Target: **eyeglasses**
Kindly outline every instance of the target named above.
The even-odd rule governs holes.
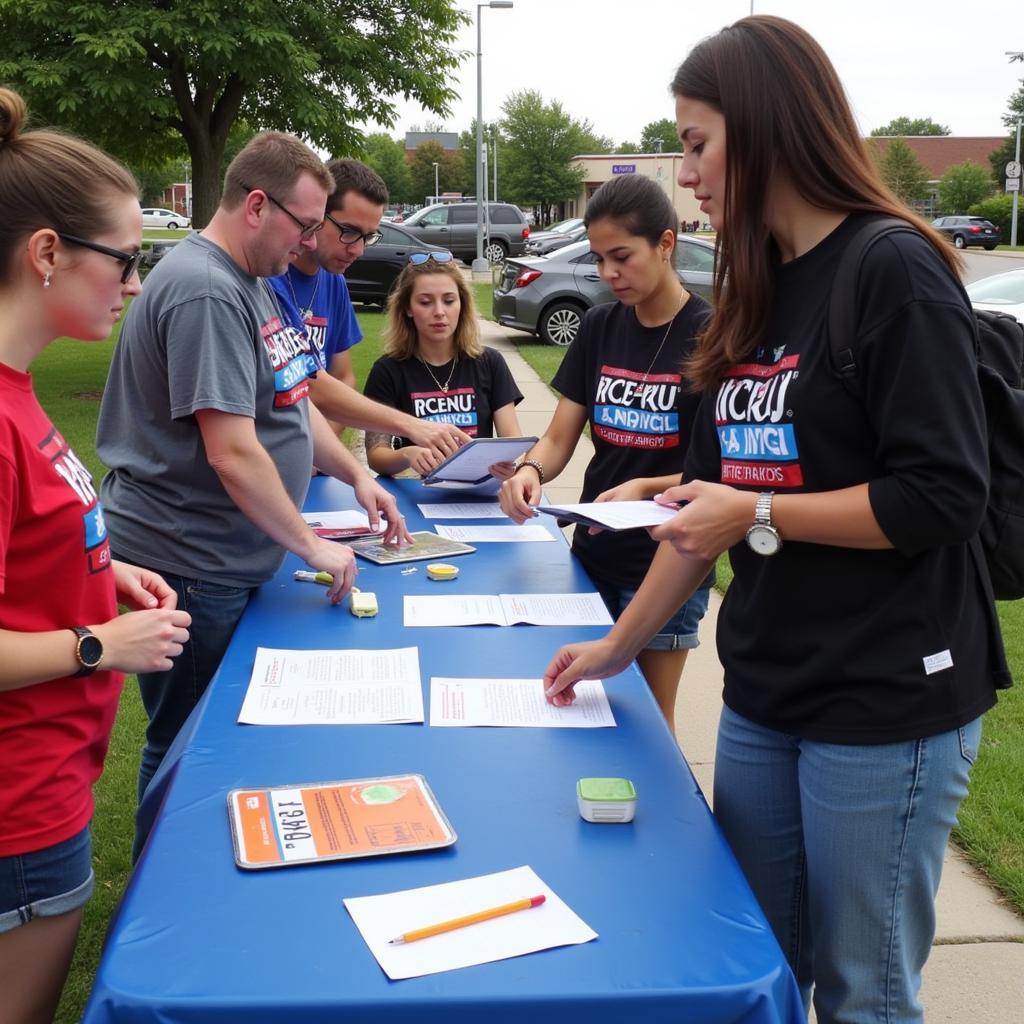
[[[338,229],[340,241],[346,244],[355,244],[361,241],[367,246],[371,246],[380,241],[383,235],[379,230],[363,233],[357,227],[339,222],[328,212],[325,217]]]
[[[131,253],[126,252],[75,236],[58,232],[58,237],[65,242],[92,250],[111,257],[121,262],[125,265],[120,278],[122,284],[127,284],[138,269],[144,257],[142,250]]]
[[[438,251],[434,252],[414,252],[409,254],[408,263],[415,265],[421,265],[426,263],[431,260],[441,264],[446,264],[452,261],[454,257],[452,253],[448,251]]]
[[[281,210],[299,226],[301,230],[300,240],[306,241],[313,237],[316,233],[320,231],[324,225],[323,220],[313,225],[307,225],[295,215],[277,199],[264,189],[258,189],[265,195],[267,199]],[[239,184],[248,192],[257,191],[243,183]]]

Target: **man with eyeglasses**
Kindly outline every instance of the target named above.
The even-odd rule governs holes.
[[[378,229],[388,198],[387,186],[377,173],[366,165],[353,159],[335,159],[327,164],[336,184],[329,197],[323,225],[317,236],[317,249],[304,251],[286,270],[271,281],[283,308],[297,325],[303,325],[322,371],[310,381],[310,397],[338,433],[346,425],[410,437],[416,444],[433,449],[442,459],[470,438],[453,425],[418,420],[390,407],[366,399],[357,389],[349,350],[363,338],[343,274],[380,236]]]
[[[294,259],[315,249],[334,179],[316,154],[292,135],[267,131],[250,141],[228,167],[220,205],[206,229],[185,238],[149,275],[143,294],[130,306],[116,347],[98,421],[97,454],[109,469],[101,488],[112,550],[123,560],[158,571],[177,592],[179,606],[192,613],[191,641],[170,672],[139,675],[140,688],[149,719],[139,778],[139,802],[167,750],[212,677],[253,591],[277,572],[287,550],[335,578],[327,597],[337,604],[351,588],[356,573],[352,549],[317,537],[300,516],[314,460],[321,470],[351,484],[374,526],[383,514],[390,541],[409,540],[394,499],[371,478],[307,398],[313,366],[308,338],[284,317],[267,278],[280,275]],[[140,809],[134,853],[137,857],[148,830],[152,801]]]

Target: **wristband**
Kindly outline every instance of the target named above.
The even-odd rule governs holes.
[[[543,485],[545,481],[545,478],[542,464],[538,461],[533,459],[524,459],[516,468],[516,472],[524,466],[529,466],[535,469],[539,478],[539,482]]]

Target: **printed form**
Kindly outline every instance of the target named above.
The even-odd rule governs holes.
[[[449,519],[508,518],[502,510],[499,502],[453,502],[451,503],[421,503],[417,506],[424,517],[430,519]]]
[[[541,525],[530,524],[506,526],[502,525],[482,525],[468,526],[439,524],[434,527],[437,534],[448,539],[468,543],[507,542],[551,542],[557,539]]]
[[[453,595],[404,595],[404,625],[408,627],[453,626],[488,624],[503,626],[522,624],[558,626],[589,625],[612,625],[612,619],[600,595],[596,592],[557,594]]]
[[[388,650],[288,650],[257,648],[253,672],[238,719],[238,723],[260,725],[350,724],[410,723],[425,721],[417,647]]]
[[[612,727],[616,725],[602,682],[594,680],[578,682],[575,687],[576,698],[573,704],[558,708],[545,701],[542,679],[462,678],[432,677],[430,693],[430,723],[432,727],[461,726],[535,727],[554,728],[589,728]]]

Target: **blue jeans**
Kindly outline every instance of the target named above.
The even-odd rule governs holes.
[[[225,586],[201,580],[163,574],[164,580],[178,593],[178,608],[188,611],[192,618],[189,640],[169,671],[138,674],[140,692],[149,720],[139,773],[138,796],[140,803],[153,776],[159,767],[169,747],[205,691],[220,662],[252,593],[252,589]],[[136,836],[136,849],[141,848],[140,836]]]
[[[934,902],[948,839],[981,741],[981,719],[946,733],[918,740],[882,745],[843,745],[806,740],[759,726],[725,708],[720,719],[714,783],[714,814],[763,909],[797,979],[807,1007],[812,994],[819,1024],[905,1024],[924,1020],[917,994],[935,931]]]
[[[700,587],[672,616],[646,646],[644,650],[671,651],[695,649],[699,646],[698,627],[708,608],[711,583]],[[617,620],[638,591],[600,581],[595,581],[595,586],[613,618]]]

